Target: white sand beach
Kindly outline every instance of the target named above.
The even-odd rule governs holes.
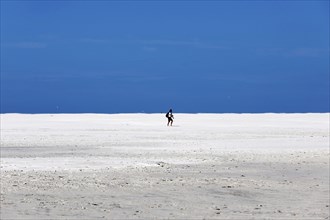
[[[315,114],[174,114],[175,118],[172,128],[166,126],[167,120],[163,114],[1,114],[1,219],[249,219],[329,219],[329,113]]]

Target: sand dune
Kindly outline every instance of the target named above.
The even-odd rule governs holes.
[[[329,219],[329,113],[321,114],[175,114],[174,127],[167,127],[165,114],[1,114],[1,219],[144,219],[148,218],[173,219]]]

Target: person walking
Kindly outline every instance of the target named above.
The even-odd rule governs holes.
[[[167,126],[172,126],[174,117],[172,111],[172,109],[170,109],[166,114],[166,116],[168,120]]]

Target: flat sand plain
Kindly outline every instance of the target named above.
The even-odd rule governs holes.
[[[1,219],[329,219],[329,113],[322,114],[176,114],[173,126],[167,128],[165,114],[1,114]]]

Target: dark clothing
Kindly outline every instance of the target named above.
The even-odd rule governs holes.
[[[172,126],[174,116],[173,116],[172,112],[171,108],[169,112],[167,112],[166,116],[168,120],[167,126],[168,124],[168,126],[171,125]]]

